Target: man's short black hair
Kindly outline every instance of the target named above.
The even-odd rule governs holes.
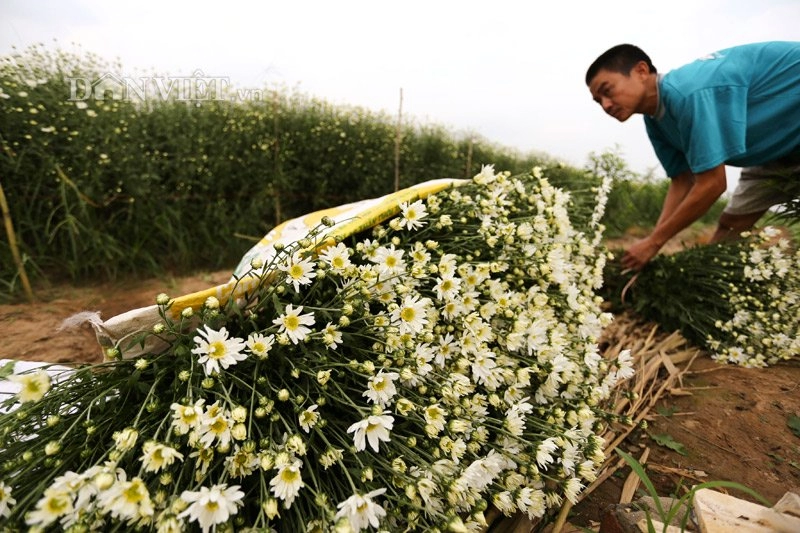
[[[586,76],[587,87],[599,71],[604,69],[610,71],[628,75],[635,65],[642,61],[646,62],[649,68],[650,73],[656,73],[657,71],[648,55],[641,49],[635,45],[627,44],[620,44],[611,48],[598,57],[591,65],[587,71]]]

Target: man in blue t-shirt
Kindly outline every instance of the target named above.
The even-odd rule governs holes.
[[[658,252],[665,242],[706,213],[726,189],[725,165],[743,167],[740,180],[712,238],[714,242],[750,229],[769,207],[791,200],[770,183],[775,179],[800,179],[800,42],[764,42],[733,47],[709,55],[663,75],[658,74],[649,57],[636,46],[624,44],[613,47],[597,58],[586,72],[586,83],[594,99],[606,113],[623,122],[636,113],[643,114],[647,133],[658,157],[671,181],[660,216],[651,234],[629,247],[622,259],[624,268],[640,269]]]

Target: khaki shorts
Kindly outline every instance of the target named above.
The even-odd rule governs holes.
[[[738,184],[729,202],[724,210],[724,213],[734,215],[742,215],[765,211],[773,206],[791,201],[794,197],[781,189],[780,184],[782,180],[791,179],[800,179],[800,150],[796,150],[787,156],[762,166],[743,168],[740,177]]]

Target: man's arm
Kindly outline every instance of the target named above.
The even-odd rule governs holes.
[[[670,185],[659,220],[650,235],[632,245],[626,252],[622,259],[622,267],[637,270],[641,269],[661,248],[671,238],[705,214],[726,189],[726,177],[724,164],[695,175],[693,181],[690,173],[685,173],[675,177]]]

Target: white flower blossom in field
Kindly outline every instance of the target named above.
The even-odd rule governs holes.
[[[350,253],[347,247],[343,243],[339,243],[334,246],[330,246],[323,251],[319,256],[320,260],[327,264],[333,272],[342,273],[346,272],[353,264],[350,258]]]
[[[621,350],[616,363],[618,368],[617,373],[618,379],[622,380],[627,379],[635,375],[635,368],[634,370],[630,349]]]
[[[363,495],[356,493],[343,502],[337,504],[338,511],[335,516],[336,519],[345,518],[348,520],[350,526],[357,532],[370,526],[374,528],[379,528],[381,519],[386,516],[386,512],[381,505],[375,502],[373,498],[382,495],[386,492],[386,488],[380,488]]]
[[[404,274],[406,270],[406,263],[403,257],[406,254],[404,250],[396,248],[392,245],[386,247],[382,246],[377,249],[373,260],[375,264],[381,280],[391,280],[396,276]]]
[[[336,350],[343,341],[343,337],[341,332],[337,326],[329,322],[321,331],[323,340],[323,342],[328,349],[332,350]]]
[[[482,165],[481,171],[473,178],[476,183],[483,185],[487,185],[493,182],[496,178],[493,164],[488,165]]]
[[[203,418],[205,399],[202,398],[197,400],[194,404],[188,405],[184,405],[177,403],[173,403],[170,407],[173,412],[172,428],[180,435],[188,434],[190,430],[199,428]]]
[[[424,227],[426,223],[422,220],[428,216],[427,210],[425,205],[420,199],[410,204],[407,202],[400,203],[401,216],[400,219],[400,228],[404,227],[412,231]]]
[[[11,508],[16,504],[16,500],[12,496],[12,492],[11,488],[2,481],[0,481],[0,517],[9,517],[11,512]]]
[[[314,264],[310,258],[303,258],[299,252],[295,252],[288,261],[279,265],[278,269],[286,273],[286,283],[293,286],[296,292],[300,292],[300,286],[309,285],[316,276],[314,269]]]
[[[301,474],[302,461],[296,459],[279,467],[277,475],[270,480],[271,491],[274,496],[284,502],[284,507],[288,509],[304,485]]]
[[[31,373],[17,374],[13,374],[7,377],[8,380],[19,385],[21,387],[18,393],[18,398],[22,403],[39,401],[47,392],[50,388],[51,382],[49,374],[44,370],[38,370]]]
[[[441,277],[439,277],[434,288],[438,299],[442,300],[452,298],[456,298],[460,290],[462,281],[459,278],[452,275]]]
[[[248,350],[259,359],[266,359],[274,344],[275,340],[274,335],[265,335],[258,332],[254,332],[249,334],[245,344]]]
[[[232,454],[226,456],[225,461],[226,470],[233,478],[242,478],[251,475],[259,465],[260,461],[257,455],[245,447],[241,447],[236,445]]]
[[[139,433],[135,428],[129,427],[113,433],[112,437],[115,443],[115,447],[118,451],[123,452],[131,450],[135,445],[138,439]]]
[[[317,424],[320,418],[320,415],[317,411],[318,407],[317,403],[312,405],[300,413],[299,418],[299,423],[302,429],[307,433]]]
[[[446,411],[437,403],[424,408],[424,417],[427,424],[435,428],[437,432],[443,431],[446,423]]]
[[[219,400],[213,404],[209,406],[203,414],[201,425],[198,431],[199,437],[198,442],[205,447],[209,447],[213,446],[215,442],[219,445],[224,446],[229,446],[232,436],[232,429],[236,422],[231,418],[230,413],[220,405]]]
[[[26,524],[30,526],[37,526],[43,529],[56,521],[59,517],[67,515],[73,512],[73,508],[72,495],[66,491],[49,488],[44,491],[43,496],[37,501],[36,508],[28,514],[25,519]]]
[[[244,494],[238,485],[229,486],[224,483],[214,485],[210,487],[201,487],[199,491],[183,491],[181,495],[182,500],[190,504],[184,511],[179,514],[179,518],[189,517],[190,522],[198,522],[203,532],[207,533],[217,525],[229,522],[230,518],[235,515],[242,504]]]
[[[538,447],[536,453],[536,462],[540,467],[544,467],[554,461],[553,454],[558,448],[555,437],[551,437],[544,440]]]
[[[132,524],[141,520],[151,518],[154,514],[154,508],[147,487],[141,478],[136,477],[129,481],[123,479],[116,482],[108,489],[98,494],[98,504],[103,511],[114,517]]]
[[[427,298],[421,298],[417,294],[409,296],[405,296],[400,306],[391,313],[391,318],[393,323],[398,325],[401,334],[421,332],[428,323],[427,312],[431,301]]]
[[[381,406],[385,406],[391,403],[392,398],[396,395],[397,391],[394,381],[398,379],[399,374],[395,372],[385,372],[381,371],[369,380],[367,390],[363,392],[362,396],[366,397],[373,403]]]
[[[279,333],[285,333],[294,345],[305,340],[312,330],[306,326],[313,326],[315,321],[313,312],[302,314],[303,306],[299,306],[295,309],[292,304],[288,304],[285,309],[283,314],[273,320],[273,324],[279,325]]]
[[[144,468],[145,472],[157,472],[172,465],[176,460],[183,461],[183,455],[175,449],[169,446],[151,440],[144,443],[142,450],[143,453],[140,459]]]
[[[205,375],[209,376],[216,373],[246,359],[247,355],[242,353],[246,345],[243,340],[235,337],[229,339],[229,334],[225,327],[215,330],[206,325],[197,330],[198,334],[193,340],[196,345],[191,351],[194,355],[199,355],[198,362],[204,366]]]
[[[386,411],[379,415],[371,415],[361,421],[351,425],[347,430],[347,433],[354,433],[354,443],[357,451],[362,451],[366,449],[367,441],[374,452],[379,452],[380,441],[391,442],[390,431],[392,430],[395,418]]]

